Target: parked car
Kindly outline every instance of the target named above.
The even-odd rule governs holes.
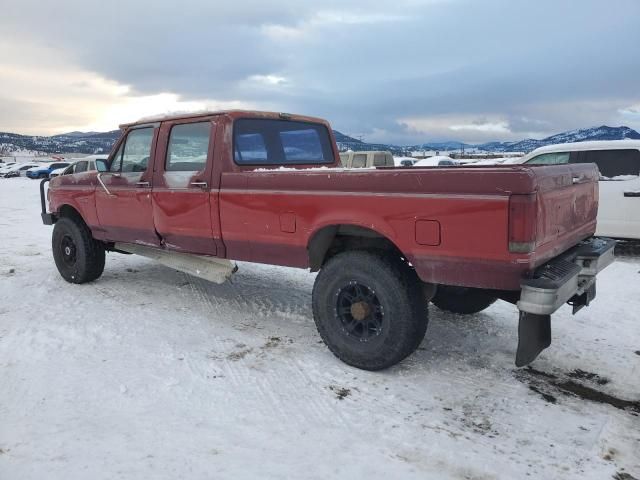
[[[340,153],[340,159],[341,163],[344,168],[360,168],[383,167],[391,167],[395,165],[391,152],[385,151],[350,151],[346,152]]]
[[[414,167],[441,166],[454,166],[459,165],[459,162],[447,156],[434,156],[420,160],[413,164]]]
[[[23,176],[25,172],[34,167],[40,166],[38,164],[32,161],[27,163],[17,163],[0,173],[0,177],[9,178]]]
[[[41,164],[36,168],[29,169],[26,173],[26,176],[32,179],[37,179],[48,178],[52,171],[61,168],[69,166],[69,162],[52,162],[54,163]]]
[[[9,168],[16,164],[16,162],[7,162],[9,163],[4,163],[0,164],[0,174],[9,170]]]
[[[483,165],[497,165],[502,164],[509,159],[513,159],[513,157],[506,157],[502,158],[498,158],[482,159],[477,161],[473,161],[466,164],[470,165],[478,166]]]
[[[552,145],[539,148],[523,157],[506,161],[507,164],[548,165],[586,163],[596,163],[600,173],[597,234],[620,239],[640,239],[640,140],[617,140],[615,141],[594,141]]]
[[[50,180],[47,208],[43,182],[40,188],[43,224],[53,225],[52,254],[61,277],[72,284],[97,280],[105,269],[105,251],[140,254],[194,275],[220,282],[233,273],[235,260],[296,267],[318,271],[312,293],[312,312],[321,338],[338,358],[355,367],[377,371],[395,364],[414,352],[425,336],[428,320],[427,302],[432,299],[437,307],[460,313],[474,313],[486,309],[499,298],[517,305],[520,314],[516,366],[528,365],[551,341],[551,314],[569,301],[575,312],[594,300],[596,274],[612,262],[615,241],[593,237],[596,226],[598,172],[594,164],[540,166],[374,169],[363,171],[342,168],[329,123],[317,118],[265,112],[227,111],[174,116],[122,125],[122,135],[106,162],[98,161],[98,172],[60,176]]]
[[[409,167],[414,165],[414,164],[419,160],[411,157],[394,156],[394,162],[395,166]]]
[[[84,159],[74,161],[66,167],[59,168],[51,172],[50,177],[51,178],[62,175],[67,175],[91,171],[97,171],[96,160],[101,160],[105,161],[108,157],[96,156],[92,156]]]

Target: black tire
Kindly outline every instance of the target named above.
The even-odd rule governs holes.
[[[63,278],[70,283],[80,284],[93,281],[100,277],[103,272],[105,263],[105,252],[104,245],[93,238],[89,229],[83,222],[67,217],[62,217],[55,224],[52,237],[52,244],[53,256],[58,270]]]
[[[320,336],[334,355],[347,364],[364,370],[381,370],[396,364],[415,351],[424,338],[428,323],[428,312],[422,289],[422,284],[413,269],[399,259],[388,257],[384,252],[348,251],[332,257],[317,275],[313,289],[312,303],[314,319]]]
[[[471,288],[441,285],[437,289],[436,294],[432,300],[432,303],[441,310],[461,314],[473,314],[484,310],[495,302],[497,298],[489,295],[485,292],[481,290]]]

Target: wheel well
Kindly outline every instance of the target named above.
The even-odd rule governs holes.
[[[394,243],[383,235],[369,228],[353,225],[341,224],[328,226],[323,228],[314,234],[308,245],[309,264],[311,271],[318,271],[326,261],[335,255],[343,251],[350,250],[381,250],[390,252],[402,258],[402,253]]]
[[[58,211],[58,217],[61,218],[65,217],[73,219],[81,222],[86,225],[82,216],[75,208],[70,205],[65,204],[60,207]]]

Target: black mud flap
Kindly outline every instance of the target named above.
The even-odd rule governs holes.
[[[529,364],[545,349],[551,345],[551,315],[540,315],[524,312],[520,312],[518,332],[519,337],[515,363],[518,368]]]

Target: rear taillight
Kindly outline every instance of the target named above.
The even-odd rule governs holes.
[[[514,194],[510,196],[509,205],[509,251],[513,253],[531,253],[535,248],[537,228],[537,196],[534,192],[533,194]]]

